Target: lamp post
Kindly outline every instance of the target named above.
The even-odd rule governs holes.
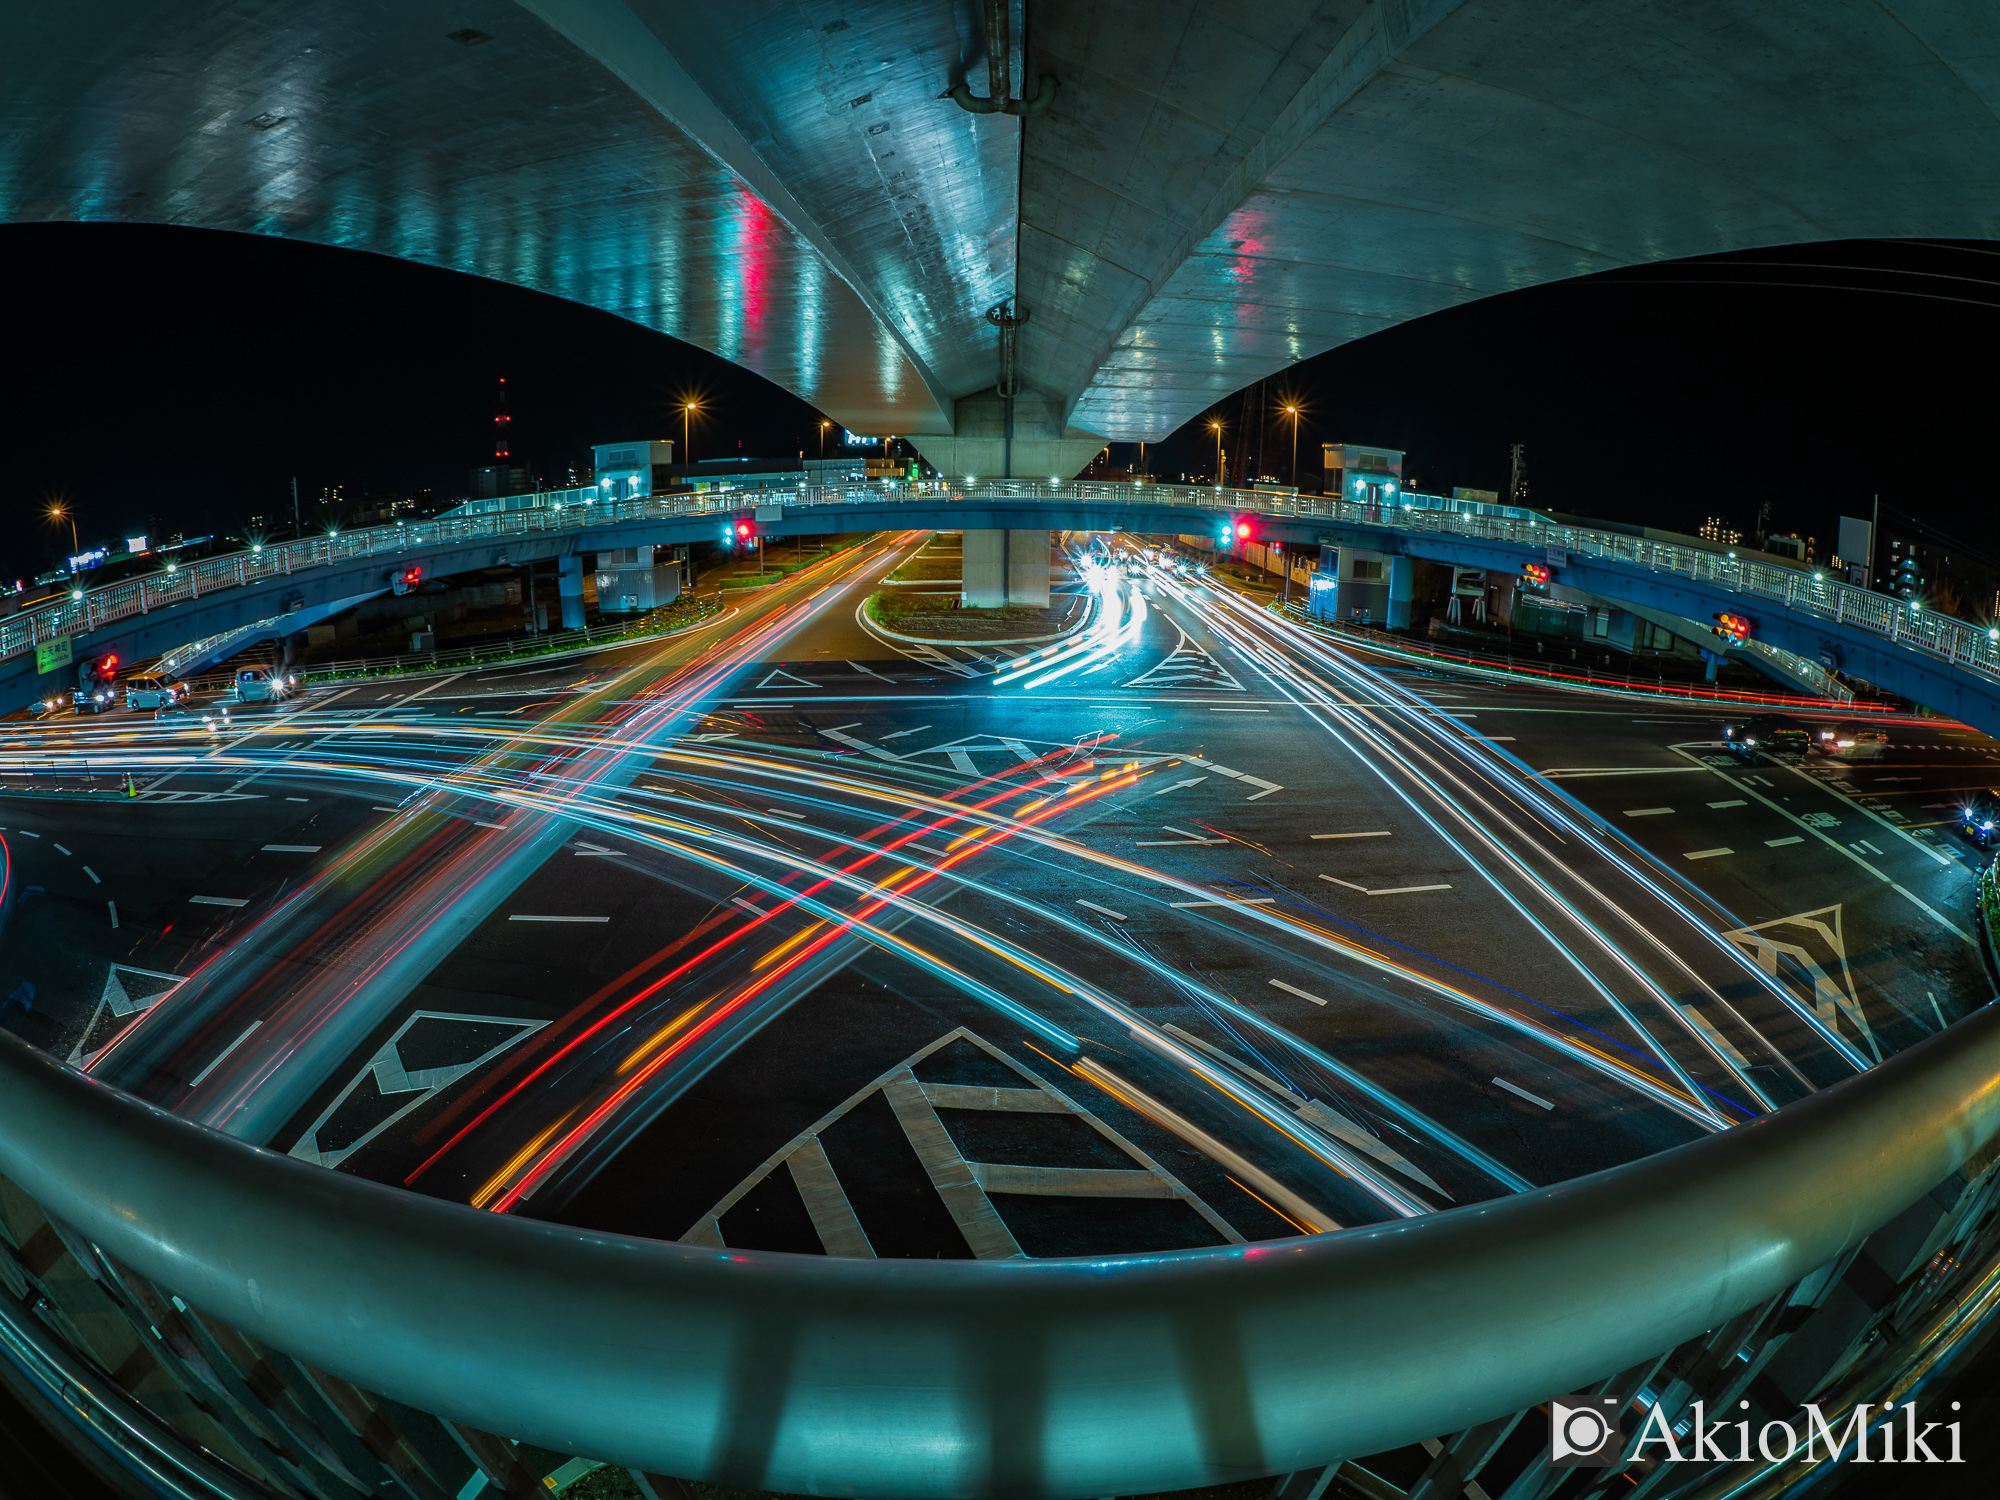
[[[823,462],[825,455],[826,434],[831,424],[829,420],[822,420],[819,424],[819,458]]]
[[[1223,423],[1218,419],[1211,419],[1209,424],[1214,434],[1215,439],[1217,463],[1215,484],[1218,489],[1222,487],[1225,479],[1224,468],[1224,456],[1222,443],[1223,435]]]
[[[1290,418],[1292,429],[1292,450],[1290,475],[1292,485],[1295,490],[1299,490],[1299,480],[1297,467],[1298,426],[1301,410],[1297,403],[1285,405],[1281,410]]]
[[[58,522],[66,521],[71,525],[73,555],[80,551],[73,511],[60,502],[51,504],[46,513],[48,519]]]
[[[691,448],[690,433],[691,415],[700,408],[699,403],[693,400],[689,400],[683,403],[683,469],[691,475]]]

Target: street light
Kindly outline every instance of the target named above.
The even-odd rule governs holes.
[[[819,458],[823,462],[825,455],[826,434],[831,424],[829,420],[822,420],[819,424]]]
[[[1211,419],[1209,424],[1215,436],[1217,461],[1215,486],[1220,489],[1224,483],[1223,425],[1219,419]]]
[[[81,551],[77,536],[77,531],[72,509],[61,502],[55,502],[50,505],[46,513],[47,519],[58,523],[66,521],[70,524],[72,531],[73,554]]]
[[[1296,491],[1299,487],[1297,465],[1298,425],[1302,409],[1295,403],[1286,405],[1280,409],[1290,418],[1292,429],[1292,452],[1290,476],[1292,485]]]
[[[698,401],[690,399],[683,403],[683,467],[691,472],[691,451],[690,430],[691,414],[702,409]]]

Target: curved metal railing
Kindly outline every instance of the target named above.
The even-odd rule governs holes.
[[[54,1216],[205,1311],[317,1368],[453,1420],[656,1472],[778,1490],[896,1497],[1082,1496],[1153,1491],[1287,1471],[1402,1445],[1580,1388],[1726,1320],[1842,1253],[1958,1168],[2000,1129],[2000,1005],[1993,1005],[1843,1085],[1717,1136],[1576,1181],[1428,1217],[1304,1239],[1134,1257],[1008,1262],[863,1260],[748,1252],[645,1241],[476,1212],[299,1163],[175,1119],[0,1035],[0,1169]]]
[[[935,503],[940,498],[980,501],[1033,501],[1157,507],[1315,519],[1466,537],[1614,561],[1699,581],[1878,635],[1897,645],[2000,681],[2000,627],[1981,628],[1935,611],[1828,578],[1808,568],[1737,557],[1735,553],[1531,518],[1498,517],[1392,504],[1376,505],[1277,491],[1082,481],[986,480],[967,486],[876,484],[751,489],[585,502],[588,491],[559,492],[548,505],[514,511],[372,527],[235,553],[91,590],[76,598],[0,621],[0,661],[33,651],[38,645],[228,588],[342,562],[446,544],[504,539],[632,521],[733,513],[752,505],[823,506]]]

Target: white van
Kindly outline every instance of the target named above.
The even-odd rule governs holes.
[[[243,703],[274,701],[288,696],[296,685],[296,677],[285,673],[274,667],[241,668],[236,674],[235,695],[237,701]]]
[[[189,696],[189,685],[165,674],[156,672],[144,672],[127,679],[125,686],[126,707],[130,710],[155,709],[166,710],[186,706]]]

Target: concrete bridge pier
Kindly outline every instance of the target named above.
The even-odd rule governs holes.
[[[576,553],[559,558],[558,590],[561,610],[561,623],[563,629],[582,629],[586,626],[585,603],[583,585],[583,558]]]
[[[967,529],[962,533],[961,606],[968,608],[995,608],[1010,604],[1047,608],[1050,602],[1049,583],[1050,533],[1046,530]]]
[[[1392,629],[1408,629],[1412,622],[1412,609],[1416,563],[1412,557],[1395,555],[1389,558],[1388,575],[1387,624]]]

